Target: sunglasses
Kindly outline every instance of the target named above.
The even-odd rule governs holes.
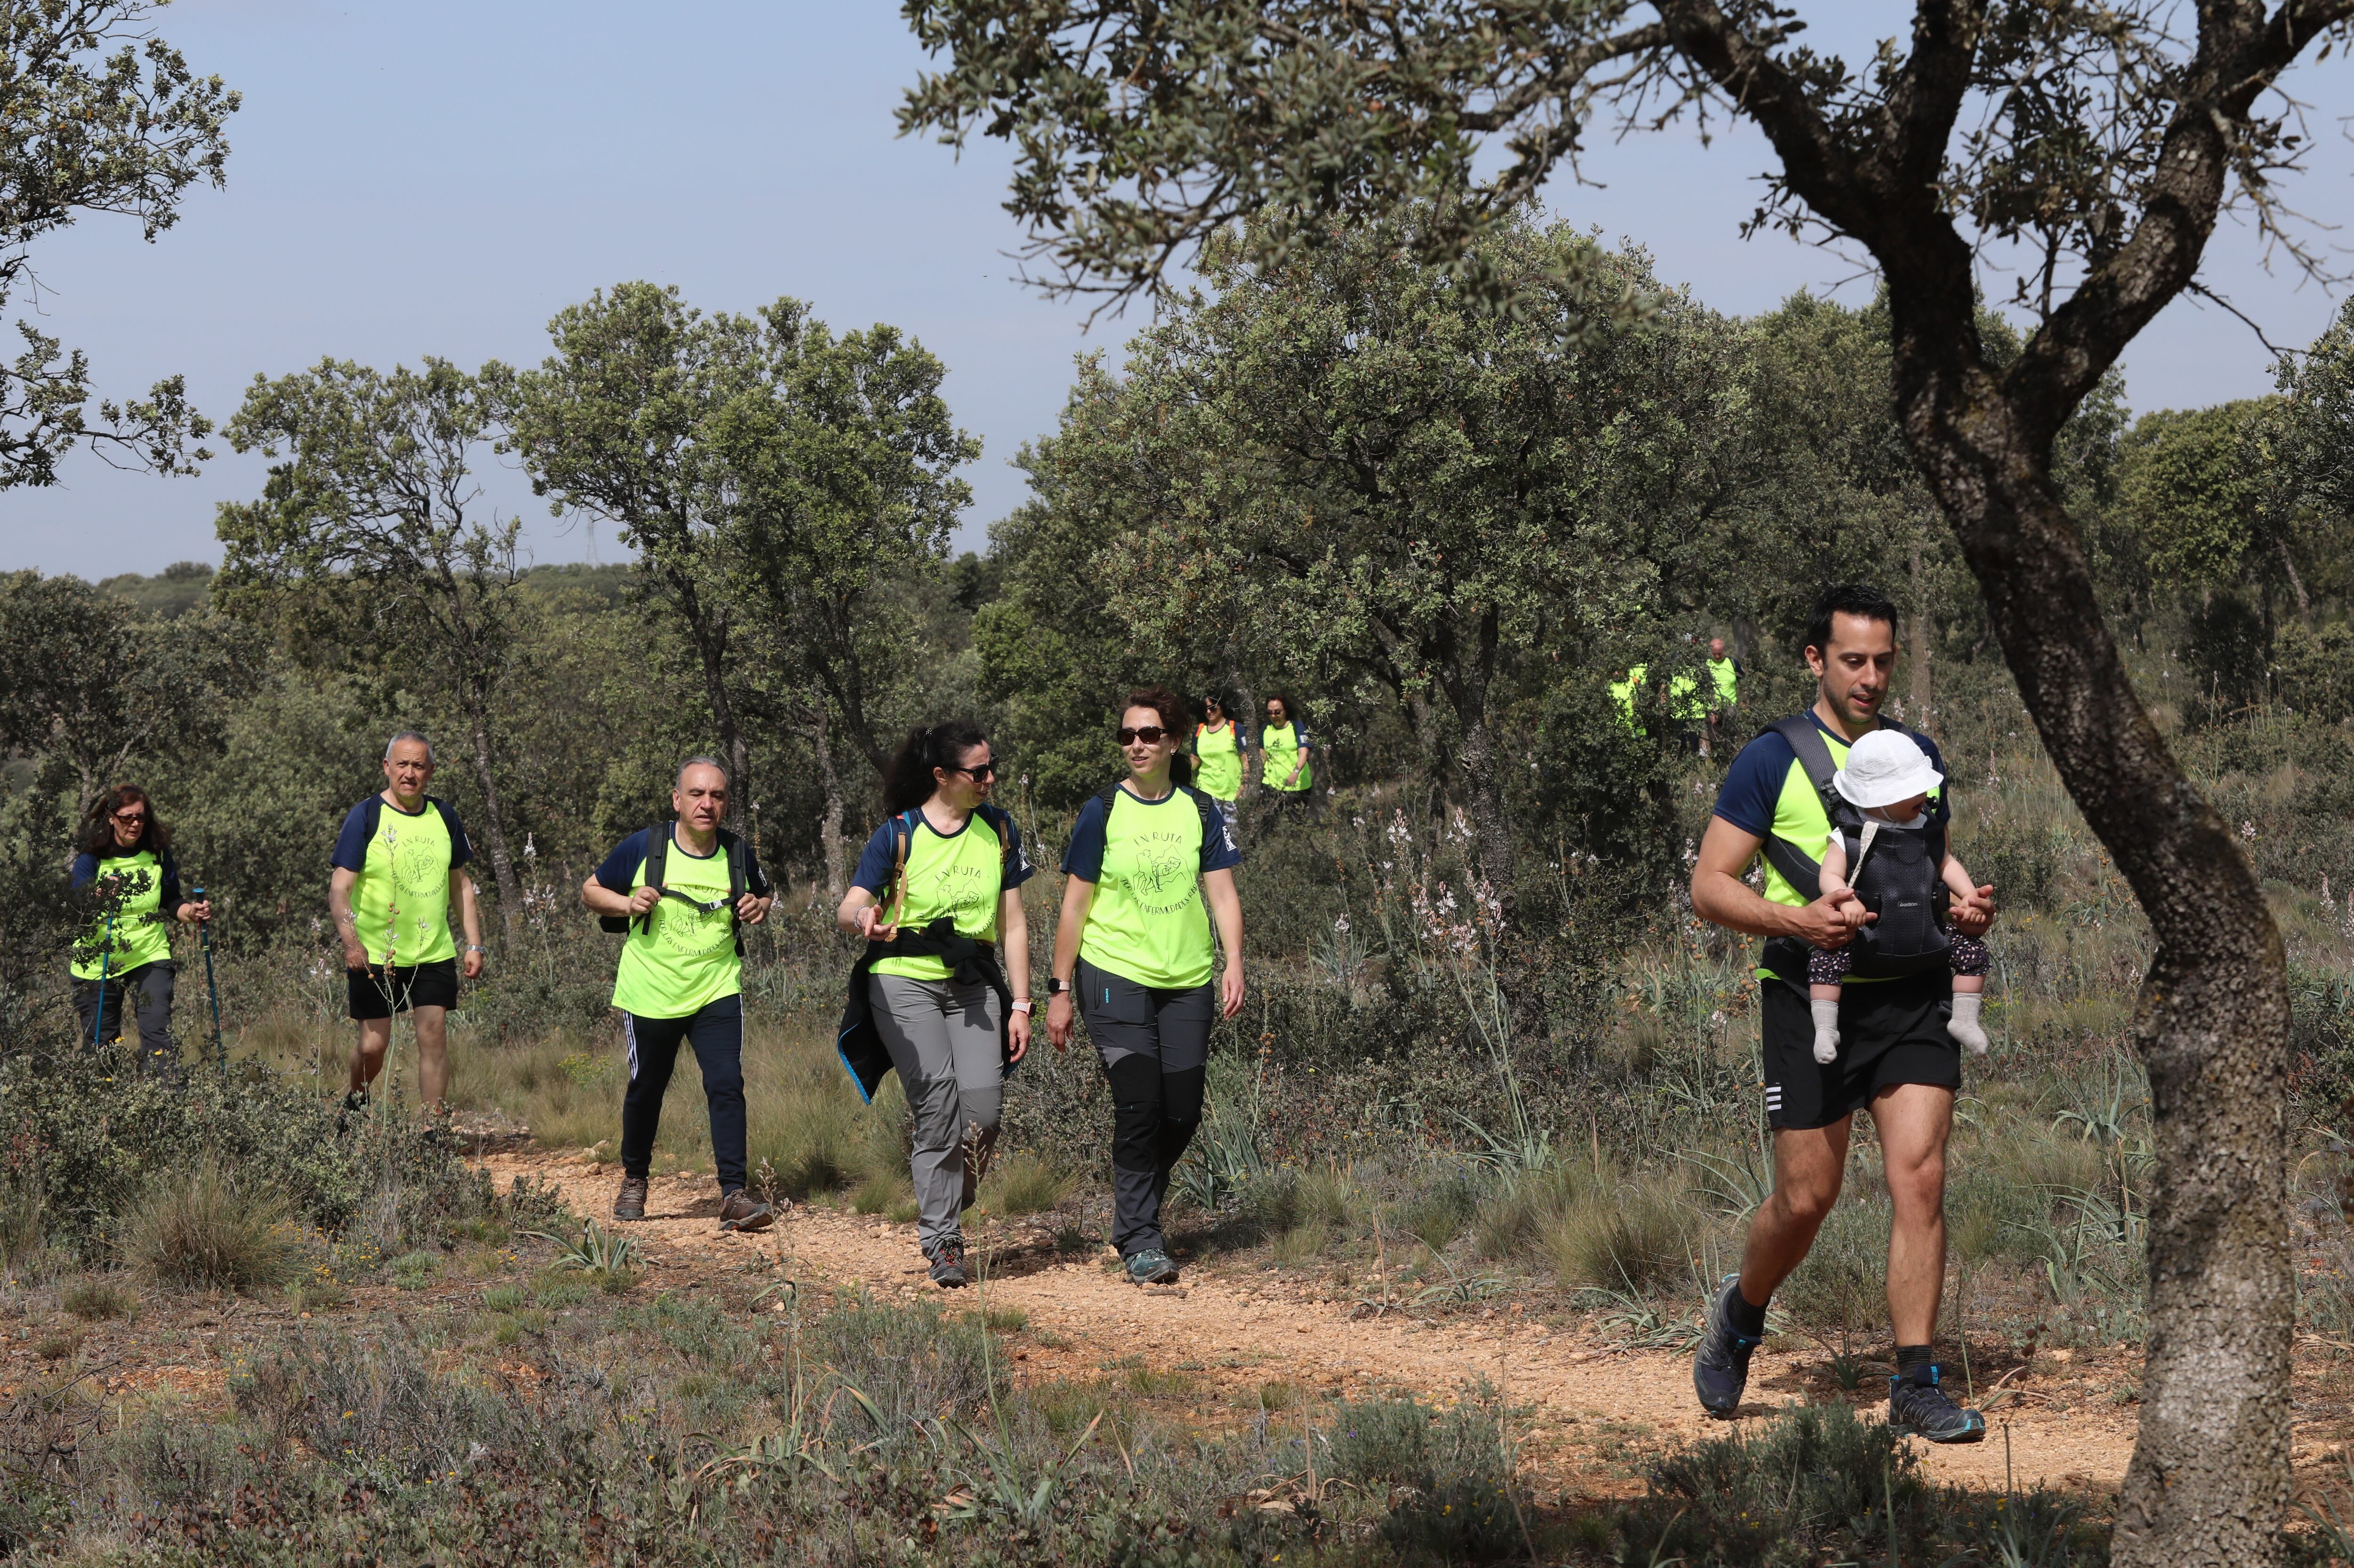
[[[998,777],[1000,765],[994,758],[975,767],[970,768],[953,765],[943,765],[943,771],[966,774],[977,780],[985,779],[993,779]]]
[[[135,826],[143,824],[146,819],[146,813],[143,811],[125,811],[114,813],[113,821],[127,826]]]
[[[1157,745],[1171,733],[1160,726],[1148,726],[1135,728],[1122,727],[1116,731],[1115,738],[1121,747],[1139,742],[1147,745]]]

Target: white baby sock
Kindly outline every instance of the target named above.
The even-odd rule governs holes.
[[[1813,1051],[1814,1059],[1820,1065],[1829,1065],[1837,1059],[1840,1037],[1837,1026],[1839,1004],[1836,1000],[1810,1000],[1809,1004],[1815,1026]]]
[[[1949,1033],[1974,1055],[1986,1055],[1990,1042],[1980,1022],[1980,1012],[1984,998],[1982,993],[1956,992],[1952,999],[1952,1015],[1948,1027]]]

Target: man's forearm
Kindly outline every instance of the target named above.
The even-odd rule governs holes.
[[[1792,908],[1766,900],[1737,878],[1718,873],[1695,875],[1691,889],[1695,914],[1707,922],[1749,935],[1768,938],[1802,935]]]

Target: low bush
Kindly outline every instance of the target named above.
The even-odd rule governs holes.
[[[247,1293],[287,1285],[303,1269],[304,1242],[287,1203],[275,1193],[248,1181],[235,1184],[210,1160],[178,1178],[167,1178],[124,1219],[122,1231],[123,1261],[154,1283],[169,1287]]]
[[[65,1289],[60,1303],[68,1313],[86,1320],[97,1320],[129,1316],[137,1303],[135,1297],[130,1289],[113,1279],[101,1277],[80,1280]]]
[[[1705,1224],[1696,1207],[1669,1178],[1651,1178],[1608,1190],[1596,1188],[1581,1194],[1542,1225],[1541,1239],[1564,1286],[1645,1295],[1689,1279]]]
[[[993,1174],[983,1199],[994,1212],[1010,1216],[1022,1216],[1051,1210],[1060,1203],[1073,1185],[1071,1175],[1054,1161],[1026,1151],[1003,1162]]]
[[[1394,1501],[1379,1530],[1384,1540],[1398,1550],[1447,1563],[1492,1562],[1531,1553],[1524,1522],[1531,1510],[1505,1444],[1494,1390],[1477,1384],[1452,1408],[1437,1410],[1410,1396],[1341,1403],[1333,1409],[1327,1459],[1331,1476],[1391,1491]]]
[[[883,1412],[894,1431],[917,1419],[969,1411],[986,1395],[981,1332],[967,1323],[947,1319],[930,1300],[903,1306],[862,1297],[851,1298],[810,1327],[808,1351],[843,1383],[860,1391]]]

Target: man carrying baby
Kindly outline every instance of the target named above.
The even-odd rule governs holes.
[[[1945,1157],[1960,1071],[1948,965],[1889,978],[1843,977],[1837,1005],[1838,1047],[1830,1062],[1818,1062],[1808,988],[1810,952],[1840,950],[1873,918],[1846,883],[1819,894],[1817,882],[1839,800],[1830,781],[1860,738],[1879,731],[1896,660],[1895,606],[1874,588],[1847,584],[1826,593],[1810,623],[1805,653],[1819,691],[1808,713],[1761,732],[1731,765],[1690,883],[1695,912],[1716,925],[1766,938],[1758,972],[1767,1120],[1774,1132],[1775,1191],[1753,1218],[1739,1274],[1725,1278],[1695,1361],[1694,1383],[1703,1407],[1721,1417],[1736,1414],[1772,1291],[1802,1262],[1841,1189],[1852,1115],[1862,1108],[1873,1118],[1894,1207],[1886,1287],[1899,1370],[1891,1379],[1891,1426],[1937,1442],[1978,1442],[1986,1431],[1980,1414],[1956,1406],[1941,1388],[1932,1349],[1945,1263]],[[1993,921],[1992,888],[1956,889],[1946,922],[1953,935],[1976,939]],[[1908,735],[1934,772],[1945,773],[1934,742]],[[1948,810],[1942,790],[1922,809],[1928,821],[1943,825]],[[1762,852],[1766,860],[1762,894],[1743,880]]]

